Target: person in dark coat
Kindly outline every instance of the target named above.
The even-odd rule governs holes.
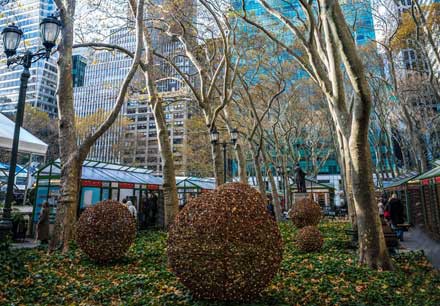
[[[153,193],[150,200],[151,217],[150,222],[151,224],[149,225],[155,225],[156,221],[156,217],[158,209],[158,198],[156,194],[154,193]]]
[[[400,199],[398,198],[396,193],[393,193],[391,199],[389,200],[388,207],[390,215],[391,226],[392,228],[396,233],[396,234],[400,241],[403,241],[403,230],[397,226],[400,224],[403,224],[405,221],[404,211],[404,207]]]
[[[41,244],[47,244],[49,239],[50,211],[49,207],[49,203],[47,201],[43,203],[39,218],[37,225],[37,240],[41,240]]]
[[[305,179],[306,175],[304,171],[301,168],[299,163],[297,163],[295,169],[294,168],[295,176],[295,180],[297,187],[298,194],[299,193],[306,193]]]
[[[275,215],[274,206],[270,201],[267,206],[267,210],[271,216],[271,217],[275,219]]]

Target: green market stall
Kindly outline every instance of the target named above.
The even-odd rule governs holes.
[[[179,207],[183,207],[190,198],[195,197],[204,192],[216,189],[215,180],[211,178],[184,177],[177,177],[176,179],[177,185],[177,189],[179,201]]]
[[[406,206],[408,222],[414,225],[419,226],[428,232],[435,238],[440,240],[440,166],[439,166],[417,176],[410,176],[399,181],[389,184],[385,187],[385,191],[389,194],[395,191],[399,196],[399,197]]]
[[[384,189],[389,196],[395,192],[401,200],[405,206],[406,210],[407,222],[410,223],[414,223],[415,219],[418,215],[413,213],[418,209],[416,206],[421,200],[420,185],[416,178],[419,174],[416,172],[408,172],[410,173],[403,174],[397,177],[392,180],[384,182]]]
[[[418,204],[417,209],[413,214],[419,217],[416,224],[422,225],[425,229],[431,233],[436,239],[440,240],[440,165],[430,170],[413,179],[419,181],[420,185],[420,196],[421,200]]]
[[[78,205],[79,212],[103,200],[110,199],[121,201],[126,198],[131,200],[137,206],[138,212],[142,202],[145,202],[148,197],[153,194],[160,200],[162,199],[161,193],[162,179],[151,175],[152,171],[147,169],[87,160],[83,163],[80,190],[80,197]],[[38,220],[42,205],[46,200],[49,204],[51,209],[51,222],[53,224],[60,195],[60,182],[61,166],[59,160],[48,164],[41,169],[35,174],[36,182],[36,197],[34,202],[33,217],[33,221],[35,224]]]

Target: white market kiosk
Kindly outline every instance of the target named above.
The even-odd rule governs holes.
[[[18,152],[22,153],[26,153],[32,155],[46,156],[48,145],[44,142],[23,128],[21,128],[20,133]],[[15,126],[15,122],[11,120],[3,114],[0,114],[0,148],[8,150],[12,150],[13,139]],[[25,193],[27,190],[27,186],[26,184]],[[29,171],[27,171],[28,175],[29,180]]]
[[[33,135],[25,129],[21,128],[20,132],[19,149],[18,147],[19,152],[45,156],[47,151],[48,145]],[[11,150],[13,141],[15,122],[14,122],[2,114],[0,114],[0,148]]]

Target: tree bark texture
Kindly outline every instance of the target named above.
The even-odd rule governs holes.
[[[212,156],[212,160],[215,178],[216,184],[216,186],[219,186],[225,183],[224,178],[224,177],[223,154],[221,146],[218,144],[211,144]]]
[[[392,266],[387,249],[376,202],[372,170],[372,161],[368,138],[368,131],[372,104],[372,100],[369,86],[365,76],[363,63],[357,53],[355,44],[345,20],[341,9],[337,1],[331,0],[322,0],[324,9],[331,32],[340,53],[349,78],[357,97],[353,106],[353,119],[350,132],[349,148],[352,164],[353,195],[355,204],[358,229],[360,262],[366,264],[372,268],[390,270]]]
[[[280,206],[279,196],[276,183],[273,175],[272,170],[267,157],[266,153],[262,148],[261,153],[266,171],[269,182],[271,189],[272,199],[274,207],[275,215],[275,217],[277,221],[281,221],[282,219],[281,204]]]
[[[237,143],[235,147],[237,163],[238,165],[238,172],[240,180],[241,183],[248,184],[248,177],[246,171],[246,159],[240,143]]]

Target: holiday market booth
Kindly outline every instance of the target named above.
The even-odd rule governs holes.
[[[131,200],[138,210],[139,217],[142,218],[144,207],[148,205],[148,202],[155,201],[154,205],[159,208],[162,207],[158,202],[162,201],[162,179],[152,175],[150,170],[116,164],[112,164],[95,161],[84,161],[82,170],[79,205],[77,206],[80,214],[84,209],[104,200],[110,199],[118,201],[125,199]],[[61,168],[60,161],[58,160],[46,165],[35,174],[36,182],[36,196],[34,204],[33,217],[33,222],[37,223],[42,205],[46,200],[49,204],[51,209],[51,223],[53,223],[60,195],[60,180]],[[159,210],[158,216],[162,214]]]
[[[407,222],[411,224],[412,223],[416,223],[415,218],[412,214],[416,209],[415,204],[421,202],[420,195],[420,188],[419,181],[415,180],[419,173],[415,172],[408,172],[410,173],[403,174],[393,179],[388,181],[383,181],[384,188],[389,198],[392,193],[396,193],[401,201],[405,206],[406,210]]]
[[[392,192],[396,192],[406,207],[408,223],[422,227],[435,238],[440,240],[440,166],[435,168],[418,176],[410,176],[385,187],[385,190],[389,196]]]
[[[177,177],[176,179],[177,189],[179,201],[179,207],[183,207],[187,202],[190,198],[196,197],[201,193],[210,191],[216,189],[215,179],[211,178],[184,177]]]

